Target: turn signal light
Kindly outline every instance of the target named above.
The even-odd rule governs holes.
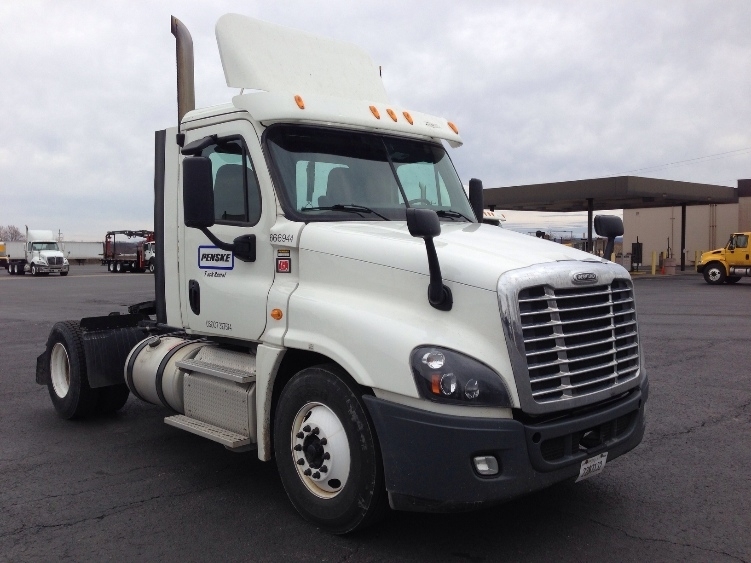
[[[378,110],[375,106],[371,105],[369,108],[372,114],[378,119],[380,119],[380,114]]]
[[[388,114],[395,123],[397,121],[397,117],[395,113],[392,109],[388,108],[387,111]]]
[[[276,308],[271,311],[270,316],[275,320],[281,320],[283,316],[283,313],[281,309]]]
[[[294,98],[297,105],[300,109],[305,109],[305,105],[303,100],[300,95],[295,95]]]
[[[412,124],[414,123],[412,117],[409,112],[404,111],[403,114],[403,115],[410,125],[414,125]]]
[[[458,130],[457,126],[452,122],[448,122],[448,126],[451,128],[453,132],[457,134],[459,133]]]

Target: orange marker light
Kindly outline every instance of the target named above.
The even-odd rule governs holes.
[[[392,119],[395,123],[397,121],[397,117],[395,113],[392,109],[388,108],[387,111],[388,114]]]
[[[369,106],[371,113],[378,119],[380,119],[380,114],[378,110],[375,106],[371,105],[372,106]]]
[[[431,375],[431,390],[434,394],[439,395],[441,394],[440,382],[441,380],[441,374],[435,373]]]
[[[459,133],[458,130],[457,126],[452,122],[448,122],[448,126],[451,128],[453,132],[457,134]]]
[[[295,97],[294,98],[297,105],[300,109],[305,109],[305,105],[303,100],[300,95],[295,95]]]
[[[283,313],[281,309],[276,308],[271,311],[270,316],[275,320],[281,320],[283,316]]]
[[[414,124],[413,120],[411,116],[408,112],[404,111],[405,112],[402,112],[405,118],[411,126],[412,125]]]

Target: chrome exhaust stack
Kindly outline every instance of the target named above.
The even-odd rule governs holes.
[[[177,84],[178,128],[185,114],[195,108],[194,65],[193,43],[191,35],[186,26],[179,20],[175,17],[171,15],[171,33],[175,36],[176,40]]]

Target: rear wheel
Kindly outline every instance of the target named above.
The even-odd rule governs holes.
[[[117,273],[121,273],[123,271],[123,267],[121,262],[117,262],[115,265],[115,270]]]
[[[712,262],[706,266],[703,273],[705,281],[710,284],[714,285],[718,285],[724,283],[726,278],[725,268],[718,262]]]
[[[49,361],[50,374],[48,389],[52,402],[59,416],[66,419],[71,419],[85,416],[93,412],[97,404],[98,393],[91,389],[88,382],[81,330],[78,322],[74,321],[56,322],[47,341],[47,349]]]
[[[741,280],[741,276],[727,276],[726,281],[726,283],[730,284],[734,284],[740,281]]]
[[[276,460],[284,487],[292,503],[304,518],[330,532],[344,534],[373,524],[385,514],[387,503],[381,458],[374,427],[361,400],[361,391],[337,365],[323,365],[302,370],[289,381],[280,395],[274,419],[274,443]]]

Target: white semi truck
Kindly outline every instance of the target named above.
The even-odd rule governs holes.
[[[52,273],[58,273],[62,276],[67,276],[69,272],[69,263],[63,252],[62,244],[56,240],[52,231],[46,230],[31,230],[26,227],[26,239],[23,258],[17,258],[9,257],[7,265],[7,272],[12,275],[22,275],[28,272],[33,276],[42,275],[48,275]]]
[[[215,441],[234,451],[254,450],[261,461],[275,460],[288,496],[302,516],[330,532],[345,533],[375,522],[387,509],[451,512],[496,503],[560,482],[592,476],[642,441],[648,386],[638,333],[632,281],[623,267],[567,247],[482,223],[482,185],[473,180],[469,199],[442,143],[462,145],[457,127],[451,122],[390,103],[373,62],[359,48],[237,15],[222,16],[215,33],[228,86],[242,89],[227,105],[193,110],[192,42],[186,28],[173,17],[172,28],[178,43],[178,126],[156,132],[155,185],[155,239],[158,246],[154,302],[135,305],[127,313],[56,324],[37,363],[37,382],[47,386],[56,411],[65,419],[118,410],[132,392],[138,399],[165,406],[167,424]],[[600,222],[604,236],[614,237],[623,226],[618,219]]]

